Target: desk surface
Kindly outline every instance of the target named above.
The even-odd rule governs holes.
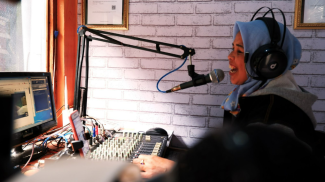
[[[53,142],[55,144],[53,145],[50,143],[46,146],[51,149],[57,150],[57,152],[49,151],[42,157],[38,160],[32,161],[23,169],[21,169],[21,172],[27,176],[29,176],[35,174],[39,169],[43,167],[39,165],[39,160],[41,160],[45,161],[45,159],[49,158],[64,148],[58,148],[55,146],[56,144],[57,143]],[[165,158],[175,161],[185,153],[185,150],[179,150],[172,148],[168,148],[167,146],[167,150],[165,154]],[[171,138],[173,131],[168,131],[169,137],[167,138]],[[48,161],[46,161],[44,165],[45,166],[47,165]],[[22,168],[24,165],[21,166],[21,167]],[[120,130],[119,132],[121,132]]]
[[[32,174],[36,173],[42,166],[43,165],[39,166],[39,162],[40,160],[44,160],[52,156],[64,148],[59,148],[55,146],[51,143],[50,143],[46,146],[50,149],[52,149],[53,150],[48,150],[46,154],[40,158],[40,159],[29,162],[29,165],[28,163],[24,169],[23,167],[25,166],[23,165],[20,166],[21,170],[21,174],[22,173],[27,176],[34,175]],[[57,143],[52,142],[55,144]]]

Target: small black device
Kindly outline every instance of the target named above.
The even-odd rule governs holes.
[[[274,78],[281,75],[285,70],[287,66],[288,62],[287,57],[285,53],[282,49],[283,43],[285,38],[286,30],[286,22],[285,17],[283,13],[280,9],[276,8],[263,7],[257,10],[251,19],[252,22],[255,16],[261,9],[266,8],[270,9],[263,16],[256,19],[256,20],[260,20],[264,22],[268,30],[271,39],[271,43],[260,46],[252,55],[250,62],[250,66],[253,71],[259,76],[257,77],[253,77],[247,72],[250,77],[257,80],[265,80]],[[281,35],[280,28],[277,22],[274,18],[273,9],[277,9],[281,12],[284,22],[284,28],[281,45],[279,47],[277,44],[281,39]],[[245,65],[248,61],[249,53],[245,53]],[[272,13],[272,18],[266,17],[264,16],[270,12]]]
[[[156,127],[157,128],[152,128],[146,131],[146,135],[157,135],[168,136],[168,134],[166,130],[162,128]]]

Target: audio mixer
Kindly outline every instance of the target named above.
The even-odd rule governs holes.
[[[124,132],[118,132],[113,135],[113,138],[109,138],[104,141],[95,148],[88,152],[86,158],[93,160],[111,160],[124,161],[128,161],[132,162],[134,158],[138,158],[140,154],[150,155],[154,155],[164,157],[167,146],[168,135],[150,135],[142,133]]]

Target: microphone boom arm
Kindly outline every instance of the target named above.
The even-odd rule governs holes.
[[[191,77],[193,81],[202,76],[197,74],[194,69],[194,65],[192,65],[191,56],[195,55],[195,50],[191,48],[188,48],[182,45],[178,45],[161,42],[130,36],[109,32],[91,29],[84,26],[78,33],[78,45],[77,50],[76,71],[75,84],[74,97],[74,101],[73,110],[80,110],[80,117],[87,116],[86,112],[87,104],[88,81],[89,73],[89,42],[93,40],[98,41],[114,44],[146,51],[178,58],[183,59],[190,55],[190,65],[188,65],[188,73],[190,77]],[[123,42],[116,40],[107,36],[115,36],[155,44],[156,49],[152,49],[123,43]],[[182,55],[179,55],[167,52],[161,51],[160,45],[176,48],[182,49],[184,51]],[[83,59],[85,58],[86,64],[85,87],[80,87]],[[86,35],[86,32],[89,32],[99,37],[98,38],[90,35]]]
[[[182,45],[178,45],[172,44],[146,39],[130,36],[115,33],[97,30],[86,28],[88,27],[84,27],[82,28],[86,31],[81,31],[79,32],[79,36],[84,36],[89,39],[91,40],[95,40],[99,41],[106,42],[123,46],[128,47],[134,48],[142,50],[156,53],[165,55],[182,59],[190,55],[192,56],[195,54],[195,50],[191,48],[188,48]],[[112,38],[105,36],[105,34],[113,36],[123,37],[124,38],[136,40],[151,43],[156,44],[156,50],[138,46],[131,45],[129,44],[125,44]],[[179,55],[160,51],[160,45],[168,46],[170,47],[182,49],[185,52],[181,55]],[[104,39],[97,38],[91,37],[93,36],[88,36],[85,34],[87,31],[101,37]]]

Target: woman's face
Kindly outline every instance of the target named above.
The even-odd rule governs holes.
[[[236,85],[240,85],[244,83],[247,79],[246,71],[245,67],[244,58],[244,47],[242,37],[240,33],[241,32],[238,32],[234,40],[233,44],[233,48],[232,52],[228,55],[229,64],[230,72],[229,70],[230,79],[231,83]]]

